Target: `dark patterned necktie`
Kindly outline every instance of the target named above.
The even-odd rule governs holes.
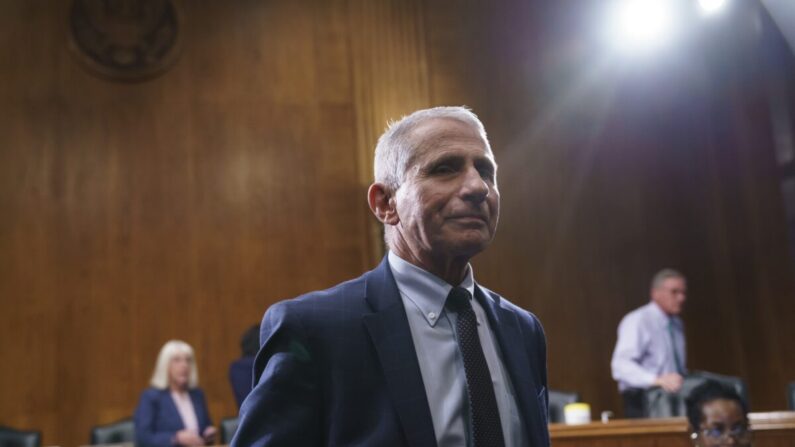
[[[455,287],[450,292],[447,299],[447,307],[457,314],[456,331],[458,338],[458,344],[463,358],[469,403],[473,441],[474,447],[504,446],[504,441],[499,412],[488,366],[479,340],[476,317],[471,304],[471,295],[465,288]]]

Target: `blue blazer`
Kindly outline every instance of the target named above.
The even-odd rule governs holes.
[[[135,411],[134,418],[136,442],[136,446],[153,447],[169,447],[173,445],[172,440],[177,432],[185,428],[175,404],[168,389],[148,388],[142,392],[139,403]],[[199,434],[203,433],[204,429],[212,424],[203,392],[197,388],[188,390],[194,408],[199,426]]]
[[[261,348],[255,360],[254,373],[257,383],[242,405],[238,429],[231,445],[240,447],[261,446],[436,446],[432,419],[406,314],[388,262],[385,258],[377,268],[356,279],[271,306],[265,315],[261,327]],[[525,425],[530,447],[548,447],[547,407],[546,343],[542,328],[536,317],[488,290],[491,300],[477,292],[476,296],[486,312],[501,349],[504,363],[516,392],[517,404]]]
[[[253,372],[254,356],[245,356],[236,360],[230,364],[229,373],[229,380],[239,409],[245,398],[252,389],[253,377]]]

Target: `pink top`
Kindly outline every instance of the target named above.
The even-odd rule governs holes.
[[[200,436],[198,422],[192,401],[188,392],[177,392],[173,390],[171,392],[171,396],[179,413],[186,430],[192,431],[196,434]]]

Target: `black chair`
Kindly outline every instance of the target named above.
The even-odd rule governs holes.
[[[548,392],[549,396],[549,423],[558,423],[564,421],[564,407],[568,404],[578,402],[580,398],[579,394],[575,392],[571,392],[555,390],[550,389]]]
[[[0,426],[0,447],[39,447],[41,444],[41,433],[38,431],[29,431],[17,430],[7,427]]]
[[[91,445],[104,444],[111,444],[130,443],[134,442],[135,435],[134,422],[132,418],[128,418],[108,424],[96,426],[91,429]]]
[[[226,445],[230,444],[233,437],[237,429],[238,425],[238,420],[237,416],[232,418],[226,418],[221,421],[220,426],[220,437],[221,435],[220,443]]]
[[[742,378],[703,371],[695,371],[690,375],[703,380],[701,382],[708,380],[716,381],[733,387],[738,394],[749,407],[750,408],[749,398],[746,384]]]
[[[793,411],[795,411],[795,382],[793,382],[788,384],[788,401],[789,409]]]
[[[686,416],[686,398],[693,389],[707,381],[716,381],[733,387],[744,401],[748,404],[748,397],[747,388],[744,381],[740,377],[729,376],[703,371],[695,371],[685,377],[683,383],[682,387],[677,393],[669,393],[658,387],[648,389],[644,393],[646,416],[650,418],[660,418]]]

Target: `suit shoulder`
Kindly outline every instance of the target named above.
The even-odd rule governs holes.
[[[204,394],[203,390],[199,387],[193,387],[195,388],[191,388],[189,392],[195,396],[200,397],[198,398],[204,399]]]
[[[540,321],[534,313],[523,308],[513,303],[503,296],[479,284],[478,285],[490,299],[498,303],[502,307],[511,311],[521,319],[540,326]]]
[[[277,313],[286,312],[299,312],[310,310],[315,310],[319,306],[324,307],[327,305],[338,305],[340,300],[350,300],[355,298],[364,296],[364,276],[358,278],[352,279],[336,285],[327,289],[314,291],[303,294],[296,297],[280,301],[271,305],[267,312],[269,313],[273,312]]]
[[[163,393],[164,390],[162,390],[158,388],[152,387],[148,387],[141,392],[142,396],[155,397],[156,397]]]
[[[346,281],[324,290],[314,291],[301,295],[295,298],[280,301],[270,306],[265,313],[261,326],[260,337],[261,343],[268,334],[276,331],[280,328],[289,328],[304,333],[310,333],[325,327],[334,327],[345,321],[355,318],[359,318],[366,310],[364,297],[365,293],[365,276]]]
[[[165,390],[153,387],[148,387],[142,391],[140,397],[141,401],[156,401],[160,399],[165,392]]]
[[[287,301],[295,303],[296,306],[305,305],[313,305],[316,300],[341,299],[350,299],[364,296],[365,278],[366,274],[357,278],[351,279],[338,284],[327,289],[309,292]]]

